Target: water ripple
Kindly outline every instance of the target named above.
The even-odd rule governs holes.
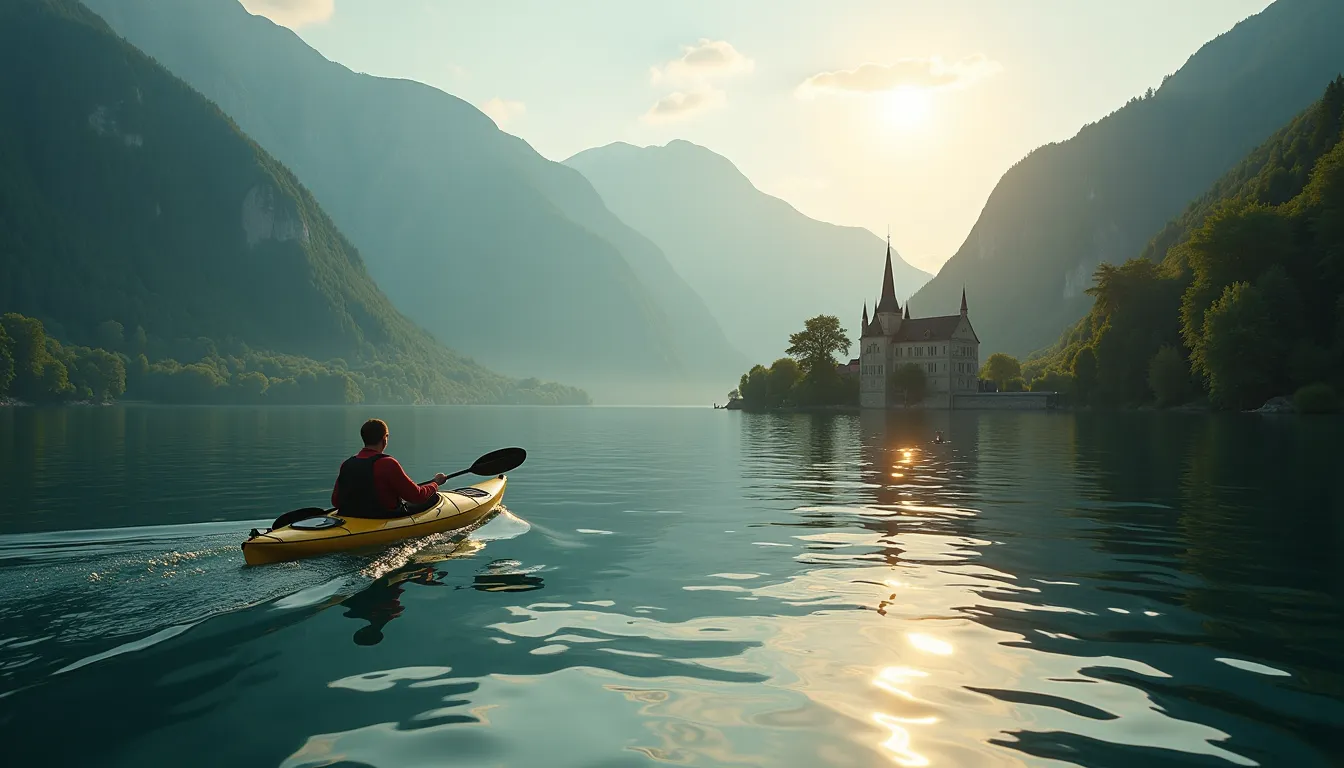
[[[670,762],[688,765],[1334,765],[1344,727],[1344,584],[1335,565],[1344,500],[1329,480],[1330,424],[1301,421],[1288,441],[1266,420],[1141,415],[924,413],[768,416],[683,409],[388,409],[406,464],[421,469],[502,443],[528,445],[530,462],[510,482],[510,509],[468,536],[414,542],[363,558],[339,556],[260,570],[239,567],[236,524],[274,507],[281,478],[320,495],[333,462],[309,462],[364,417],[352,410],[124,409],[30,416],[42,450],[0,458],[31,473],[18,493],[35,512],[1,536],[0,727],[17,754],[56,764],[95,761],[112,766],[181,763],[185,748],[193,765],[422,766],[457,764],[620,766]],[[89,460],[107,466],[106,513],[138,529],[38,533],[39,524],[75,520],[73,498],[33,469],[87,476]],[[181,496],[146,501],[147,460],[168,478],[219,461],[231,470],[200,476],[206,486],[253,470],[244,488],[232,480],[217,509],[187,509]],[[117,700],[75,740],[50,739],[52,723],[112,690]],[[266,455],[296,457],[281,471],[245,459],[261,425],[292,437]],[[80,419],[104,420],[102,457],[79,454]],[[930,445],[934,430],[952,437],[951,445]]]

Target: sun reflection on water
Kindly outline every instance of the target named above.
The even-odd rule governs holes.
[[[877,723],[887,728],[891,731],[890,737],[879,745],[888,752],[893,761],[900,765],[914,767],[930,765],[930,760],[911,749],[911,739],[909,731],[902,725],[899,719],[883,713],[874,713],[873,718]]]
[[[907,638],[912,645],[920,650],[938,655],[947,656],[953,654],[953,647],[947,642],[923,633],[907,633]]]

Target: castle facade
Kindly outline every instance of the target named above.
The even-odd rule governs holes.
[[[959,315],[913,318],[908,300],[903,310],[895,296],[890,243],[888,242],[885,270],[881,294],[871,320],[865,303],[860,336],[859,374],[860,378],[860,406],[866,409],[881,409],[905,406],[905,396],[897,381],[897,371],[904,365],[915,365],[925,374],[926,386],[923,401],[912,405],[930,408],[953,408],[958,394],[978,393],[979,341],[970,322],[966,296],[963,288]]]

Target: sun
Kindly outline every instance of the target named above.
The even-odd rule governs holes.
[[[928,89],[913,87],[902,87],[882,94],[880,108],[885,120],[893,126],[904,129],[914,129],[927,125],[932,117],[932,96]]]

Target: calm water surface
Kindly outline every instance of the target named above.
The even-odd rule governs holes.
[[[231,409],[133,407],[0,410],[0,739],[8,765],[189,766],[736,766],[1344,766],[1344,461],[1340,420],[1128,414],[749,415],[704,409],[355,408]],[[372,414],[390,422],[392,451],[417,479],[463,467],[493,447],[521,445],[530,459],[511,475],[504,513],[467,535],[442,535],[381,551],[246,569],[238,545],[248,529],[288,509],[325,502],[339,462],[355,449],[358,424]],[[952,443],[929,443],[939,429]]]

